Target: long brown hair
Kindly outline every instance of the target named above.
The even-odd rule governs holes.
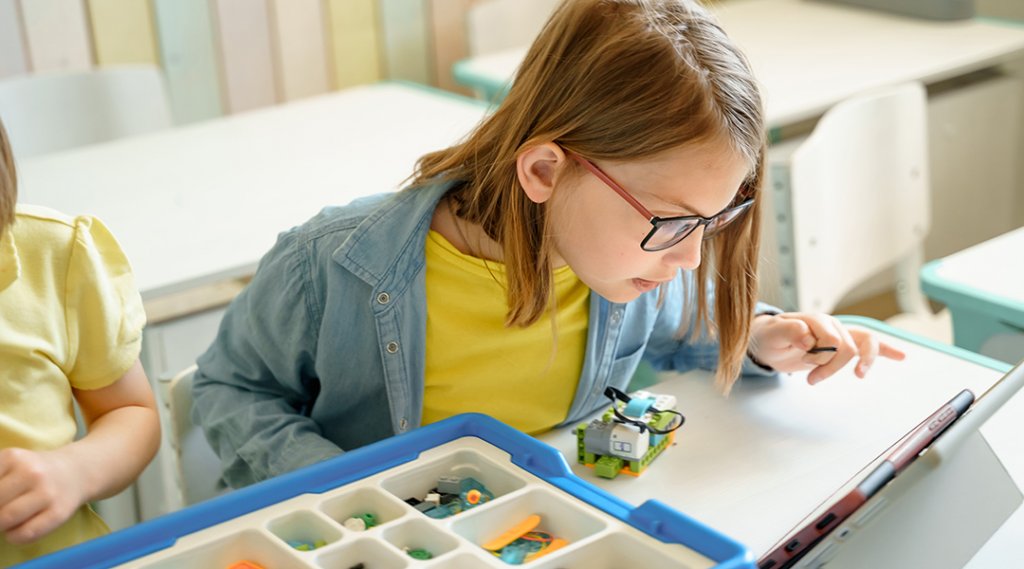
[[[723,144],[748,160],[751,173],[738,192],[737,199],[756,197],[761,187],[765,146],[761,97],[747,61],[705,9],[691,0],[567,0],[557,9],[527,53],[503,102],[463,143],[420,158],[413,185],[449,178],[466,182],[450,193],[456,216],[477,224],[502,247],[507,278],[508,325],[527,325],[536,321],[551,305],[550,239],[545,230],[545,205],[533,203],[519,185],[516,170],[517,155],[537,144],[554,141],[567,150],[592,159],[618,161],[646,158],[683,145]],[[757,293],[756,271],[759,240],[759,209],[757,199],[751,211],[719,237],[703,244],[705,260],[697,271],[696,320],[721,340],[716,384],[726,393],[739,374],[749,338],[749,328]],[[713,315],[704,298],[711,274],[716,292]],[[579,173],[571,163],[561,175]]]
[[[1,121],[0,123],[0,238],[4,235],[8,228],[14,223],[15,215],[15,206],[17,199],[17,181],[14,161],[7,134]]]

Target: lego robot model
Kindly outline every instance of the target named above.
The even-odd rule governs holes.
[[[639,476],[662,451],[673,443],[676,429],[682,426],[685,419],[676,409],[676,397],[669,395],[658,395],[643,391],[635,392],[632,397],[615,388],[609,387],[604,394],[612,400],[612,406],[600,418],[577,426],[578,462],[594,469],[596,476],[612,479],[620,473]]]

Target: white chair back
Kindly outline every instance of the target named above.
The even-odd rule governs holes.
[[[926,94],[922,85],[913,82],[852,98],[836,105],[821,118],[811,134],[793,153],[790,165],[790,203],[797,307],[801,310],[831,312],[846,294],[887,268],[896,267],[898,299],[903,312],[927,311],[917,278],[922,261],[923,242],[931,226],[927,152]]]
[[[226,489],[220,480],[221,468],[219,458],[207,442],[202,429],[192,423],[191,416],[192,398],[191,394],[192,380],[197,367],[193,365],[179,373],[171,380],[169,391],[170,438],[177,462],[178,486],[185,506],[208,499],[223,493]]]
[[[163,77],[155,66],[139,65],[100,68],[88,71],[39,73],[0,80],[0,118],[4,122],[15,156],[24,158],[165,128],[172,126],[171,113]]]

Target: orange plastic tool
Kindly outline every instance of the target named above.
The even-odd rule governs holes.
[[[528,532],[536,528],[540,523],[541,519],[539,515],[533,514],[500,535],[496,538],[482,544],[483,548],[489,551],[495,551],[499,550]]]

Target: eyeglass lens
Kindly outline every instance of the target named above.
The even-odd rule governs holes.
[[[742,206],[738,206],[721,213],[706,224],[699,219],[685,219],[673,220],[659,223],[656,230],[647,241],[645,248],[652,249],[664,249],[679,242],[696,229],[698,225],[705,224],[703,238],[706,239],[712,237],[740,216],[747,208]]]

